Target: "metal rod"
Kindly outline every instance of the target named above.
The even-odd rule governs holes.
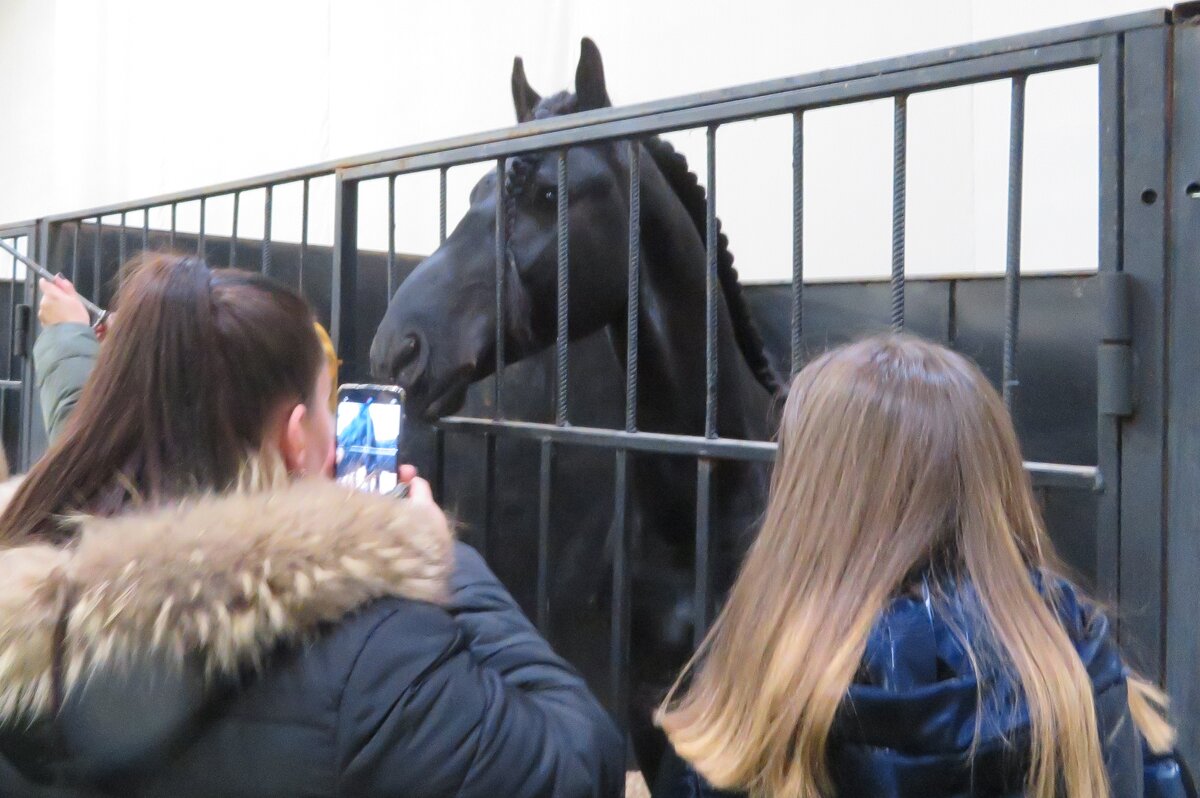
[[[712,598],[711,517],[711,482],[713,463],[708,458],[703,458],[698,461],[697,476],[694,595],[693,617],[694,628],[693,647],[698,648],[708,628]]]
[[[705,437],[716,438],[717,432],[718,352],[717,348],[719,283],[718,272],[718,238],[716,209],[716,125],[710,125],[707,129],[706,251],[707,255],[706,286],[706,352]]]
[[[0,249],[7,253],[13,258],[23,264],[41,278],[51,282],[55,280],[56,276],[43,266],[34,260],[21,253],[14,247],[0,238]],[[79,300],[89,313],[97,318],[95,323],[99,323],[107,315],[106,311],[84,296],[80,295]],[[15,277],[15,263],[14,265],[14,279]]]
[[[231,231],[228,262],[230,268],[236,268],[237,256],[238,228],[240,209],[240,200],[241,192],[233,192],[233,201],[231,225]]]
[[[894,100],[893,183],[892,225],[891,319],[892,331],[903,332],[905,320],[905,253],[906,194],[907,100],[906,95],[897,95]]]
[[[206,252],[205,230],[206,226],[206,198],[202,197],[200,200],[199,211],[199,228],[197,244],[197,253],[201,259],[205,258]]]
[[[100,289],[102,282],[103,237],[103,226],[102,217],[96,217],[96,236],[94,244],[93,273],[93,282],[90,293],[93,300],[98,302],[100,298]]]
[[[790,331],[791,335],[791,376],[794,377],[802,367],[803,278],[803,208],[804,198],[803,111],[798,111],[793,114],[792,169],[792,202],[793,206],[792,235],[792,301]]]
[[[1012,78],[1011,88],[1006,260],[1005,283],[1005,327],[1002,366],[1002,394],[1006,406],[1011,410],[1015,391],[1018,384],[1015,362],[1019,324],[1019,306],[1022,216],[1024,124],[1026,76],[1018,75]]]
[[[501,158],[497,163],[496,200],[495,263],[495,365],[493,381],[493,418],[500,418],[501,382],[504,365],[504,297],[508,225],[506,181],[507,159]]]
[[[149,220],[150,208],[146,206],[143,210],[142,239],[142,252],[148,251],[150,247]]]
[[[557,325],[556,348],[556,375],[557,385],[555,417],[557,425],[567,425],[567,406],[569,374],[568,349],[569,319],[569,270],[568,255],[569,249],[567,159],[566,149],[558,152],[557,169],[557,210],[556,217],[557,239]]]
[[[271,238],[272,209],[273,205],[273,186],[267,185],[265,189],[263,234],[261,258],[261,270],[264,275],[270,276],[272,265]]]
[[[626,708],[628,704],[630,647],[631,589],[631,570],[629,562],[630,537],[629,500],[629,456],[627,451],[617,451],[616,456],[613,526],[614,526],[611,618],[610,625],[610,674],[614,701],[613,706],[617,709],[620,728],[626,730]]]
[[[549,575],[550,520],[553,462],[553,442],[543,439],[540,449],[540,463],[536,587],[536,619],[538,628],[544,634],[548,632],[550,624]]]
[[[83,222],[76,222],[73,227],[73,239],[71,275],[71,280],[73,284],[78,284],[79,268],[79,247],[80,229]]]
[[[447,168],[444,167],[439,170],[439,242],[444,243],[447,237]]]
[[[122,212],[119,216],[119,222],[118,261],[118,275],[126,260],[126,236],[127,222],[126,213]]]
[[[388,198],[388,244],[386,264],[386,288],[389,302],[395,291],[395,276],[396,246],[395,235],[396,231],[395,198],[396,176],[392,175],[387,178]]]
[[[298,273],[298,290],[303,296],[305,269],[305,264],[308,246],[309,226],[310,181],[306,178],[302,183],[302,213],[301,239],[299,252]]]
[[[170,208],[170,224],[169,247],[174,250],[176,237],[177,223],[177,203],[171,203]]]
[[[629,145],[629,233],[626,346],[626,407],[625,430],[633,434],[637,429],[638,365],[640,304],[641,197],[640,180],[640,165],[641,145],[638,140],[630,140]]]

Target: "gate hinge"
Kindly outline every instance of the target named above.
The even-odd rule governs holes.
[[[1123,272],[1101,272],[1099,276],[1101,287],[1101,342],[1098,349],[1097,387],[1098,391],[1098,410],[1100,414],[1115,417],[1127,417],[1133,414],[1134,371],[1132,343],[1131,294],[1131,277]]]

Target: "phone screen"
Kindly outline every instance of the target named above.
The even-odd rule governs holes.
[[[388,493],[397,487],[398,454],[399,440],[403,424],[403,390],[393,386],[369,385],[344,385],[339,388],[336,418],[337,455],[336,477],[339,482],[369,492]]]

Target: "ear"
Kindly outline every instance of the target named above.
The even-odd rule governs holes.
[[[575,91],[577,98],[577,111],[583,111],[612,106],[607,93],[602,61],[598,48],[591,39],[584,37],[581,43],[581,53],[575,77]]]
[[[533,119],[533,111],[542,98],[530,85],[525,74],[522,58],[516,57],[513,64],[511,83],[513,100],[518,122],[525,122]]]
[[[279,450],[283,458],[285,466],[289,474],[302,475],[305,467],[305,457],[309,441],[306,426],[308,410],[305,404],[301,402],[294,406],[286,416],[284,425],[280,431]]]

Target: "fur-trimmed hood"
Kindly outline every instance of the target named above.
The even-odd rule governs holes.
[[[108,681],[125,672],[125,691],[154,689],[144,678],[148,661],[153,683],[179,682],[186,671],[190,695],[201,702],[207,687],[255,668],[280,644],[304,640],[379,597],[394,596],[437,602],[445,598],[453,565],[453,538],[440,514],[407,502],[355,492],[330,482],[302,481],[280,490],[201,498],[170,509],[134,512],[111,519],[83,518],[78,538],[67,546],[25,545],[0,551],[0,724],[38,724],[51,718],[59,699],[70,705],[94,681]]]

